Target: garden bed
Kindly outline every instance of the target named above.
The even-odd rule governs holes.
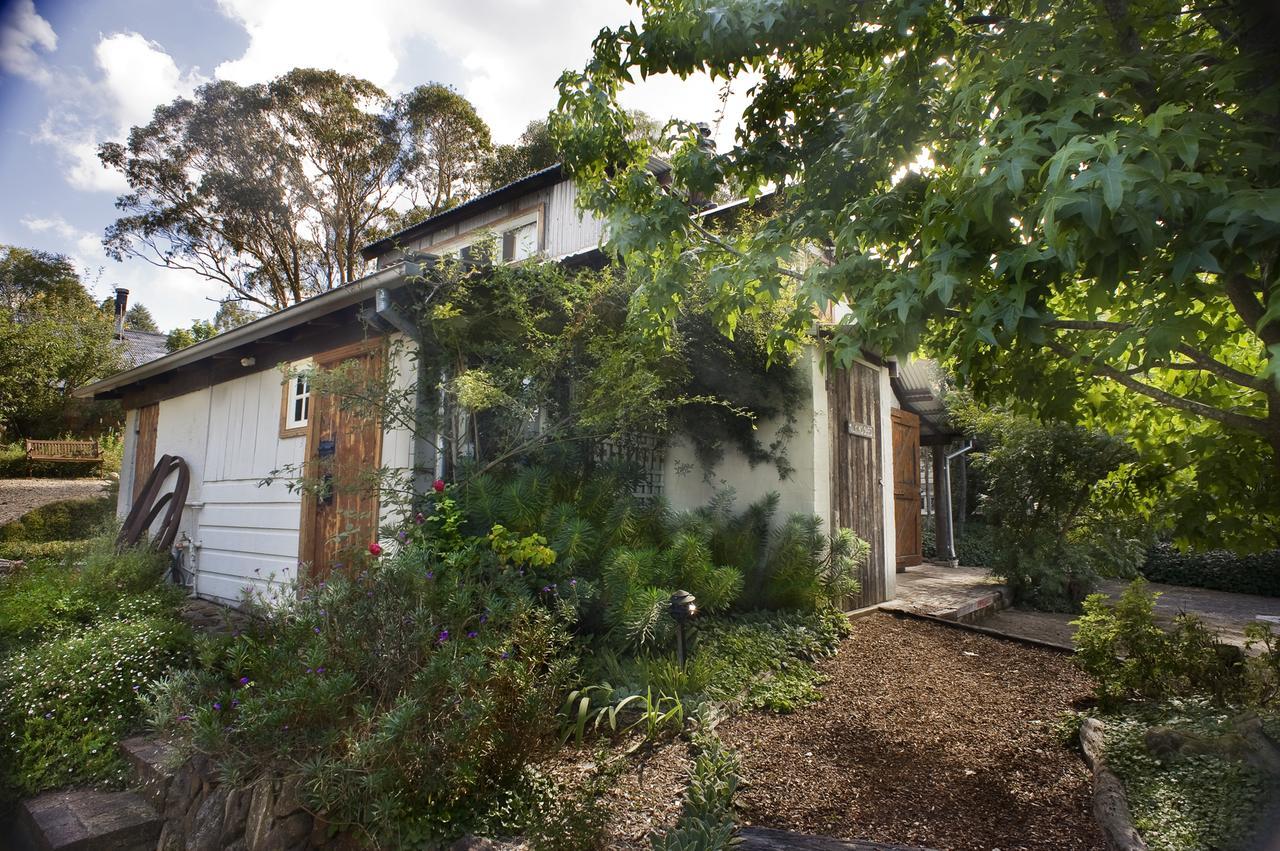
[[[1059,717],[1090,696],[1091,683],[1067,655],[933,624],[878,615],[856,620],[838,655],[817,665],[830,680],[820,686],[823,702],[786,716],[759,712],[741,715],[719,726],[720,736],[741,757],[744,786],[738,797],[742,822],[853,839],[920,845],[938,849],[1102,849],[1104,840],[1090,816],[1090,776],[1079,754],[1061,743]]]

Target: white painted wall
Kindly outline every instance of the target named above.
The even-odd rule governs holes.
[[[818,351],[810,347],[796,367],[805,372],[810,384],[809,403],[797,412],[796,434],[791,438],[787,456],[796,470],[785,480],[779,478],[775,465],[767,463],[752,467],[744,455],[733,446],[726,446],[723,459],[710,472],[703,469],[688,438],[677,434],[670,441],[663,469],[664,495],[674,510],[692,510],[706,504],[717,492],[730,487],[735,493],[735,507],[740,510],[772,491],[779,493],[780,505],[773,522],[778,526],[794,513],[818,515],[829,525],[831,514],[831,440],[825,380]],[[887,369],[867,364],[878,371],[880,384],[881,491],[884,526],[884,560],[882,566],[888,599],[896,594],[896,546],[893,508],[891,405],[893,398]],[[759,423],[761,443],[771,443],[782,421]]]
[[[827,517],[829,513],[829,451],[826,438],[825,389],[816,356],[807,351],[796,366],[810,383],[809,400],[796,413],[795,433],[787,446],[788,460],[794,469],[786,479],[780,478],[775,464],[766,462],[753,466],[735,445],[725,445],[723,459],[710,470],[705,470],[688,438],[678,434],[673,436],[668,446],[663,471],[663,489],[665,497],[673,509],[680,511],[692,510],[705,505],[720,491],[732,489],[735,495],[735,508],[740,511],[771,492],[779,493],[780,503],[774,519],[775,525],[781,525],[790,515],[798,513]],[[757,423],[760,442],[765,445],[772,443],[785,420],[779,419]],[[817,416],[815,404],[821,397],[821,416]]]
[[[305,436],[283,437],[279,435],[282,373],[272,366],[214,386],[162,401],[159,406],[156,457],[169,454],[184,457],[191,471],[191,484],[180,528],[195,543],[187,564],[196,570],[196,594],[230,603],[239,602],[247,589],[267,590],[271,582],[284,583],[297,578],[301,502],[300,493],[290,493],[286,483],[293,473],[265,487],[259,483],[274,472],[302,464],[306,441]],[[383,433],[383,466],[410,466],[412,437],[405,428],[391,428]],[[124,469],[131,470],[136,412],[130,410],[127,420]],[[131,477],[122,476],[120,511],[125,514],[131,505]],[[399,381],[411,381],[411,373],[404,366],[411,352],[406,345],[400,351]]]

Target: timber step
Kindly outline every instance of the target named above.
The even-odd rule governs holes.
[[[735,847],[740,851],[930,851],[924,848],[853,840],[842,840],[829,837],[761,827],[744,827],[737,832],[741,843]]]
[[[146,800],[131,791],[102,792],[88,789],[47,793],[23,802],[18,813],[18,846],[38,851],[149,851],[155,848],[162,829],[162,818]]]

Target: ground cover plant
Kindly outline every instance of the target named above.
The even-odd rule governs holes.
[[[1244,848],[1257,829],[1265,804],[1280,785],[1280,753],[1275,735],[1280,729],[1276,700],[1280,693],[1280,643],[1267,625],[1255,624],[1246,629],[1248,653],[1220,643],[1218,635],[1191,614],[1179,614],[1167,630],[1155,621],[1155,597],[1138,578],[1113,605],[1104,595],[1092,595],[1085,601],[1076,636],[1078,665],[1093,676],[1105,733],[1106,760],[1124,783],[1136,826],[1152,848],[1176,851],[1204,848]]]
[[[1277,786],[1277,778],[1265,772],[1239,752],[1213,747],[1213,742],[1238,737],[1236,714],[1197,700],[1173,700],[1167,702],[1136,706],[1106,717],[1105,745],[1107,764],[1122,778],[1134,823],[1151,849],[1158,851],[1190,851],[1207,848],[1244,849],[1257,837],[1258,818]],[[1181,750],[1175,745],[1179,740],[1202,744]]]
[[[0,743],[0,796],[7,800],[72,783],[120,781],[124,767],[115,744],[137,726],[142,711],[137,698],[155,680],[189,661],[190,631],[176,616],[180,593],[160,583],[165,560],[145,551],[115,552],[111,536],[93,540],[79,565],[39,560],[9,576],[0,577],[0,720],[6,733]]]

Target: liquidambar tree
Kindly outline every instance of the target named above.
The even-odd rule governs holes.
[[[692,0],[638,0],[641,23],[601,32],[587,68],[563,75],[553,129],[587,204],[610,217],[613,249],[646,278],[637,300],[660,333],[677,308],[694,265],[710,269],[721,327],[781,299],[792,320],[775,329],[774,346],[794,346],[818,309],[836,300],[850,307],[831,343],[845,361],[863,346],[900,355],[925,347],[945,358],[982,396],[1018,396],[1046,412],[1102,420],[1115,431],[1143,427],[1148,458],[1186,514],[1202,503],[1188,538],[1211,539],[1227,514],[1241,518],[1239,542],[1266,543],[1246,531],[1274,527],[1280,465],[1280,366],[1280,83],[1280,14],[1274,5],[1237,0],[1187,4],[1162,0],[1001,0],[978,7],[925,0],[758,0],[709,4]],[[719,153],[699,144],[694,127],[671,125],[681,137],[670,182],[659,182],[646,167],[647,145],[634,139],[616,96],[632,78],[666,72],[756,78],[735,147]],[[699,202],[727,183],[773,194],[774,215],[756,229],[725,238],[702,227]],[[1190,452],[1176,429],[1206,437]]]

